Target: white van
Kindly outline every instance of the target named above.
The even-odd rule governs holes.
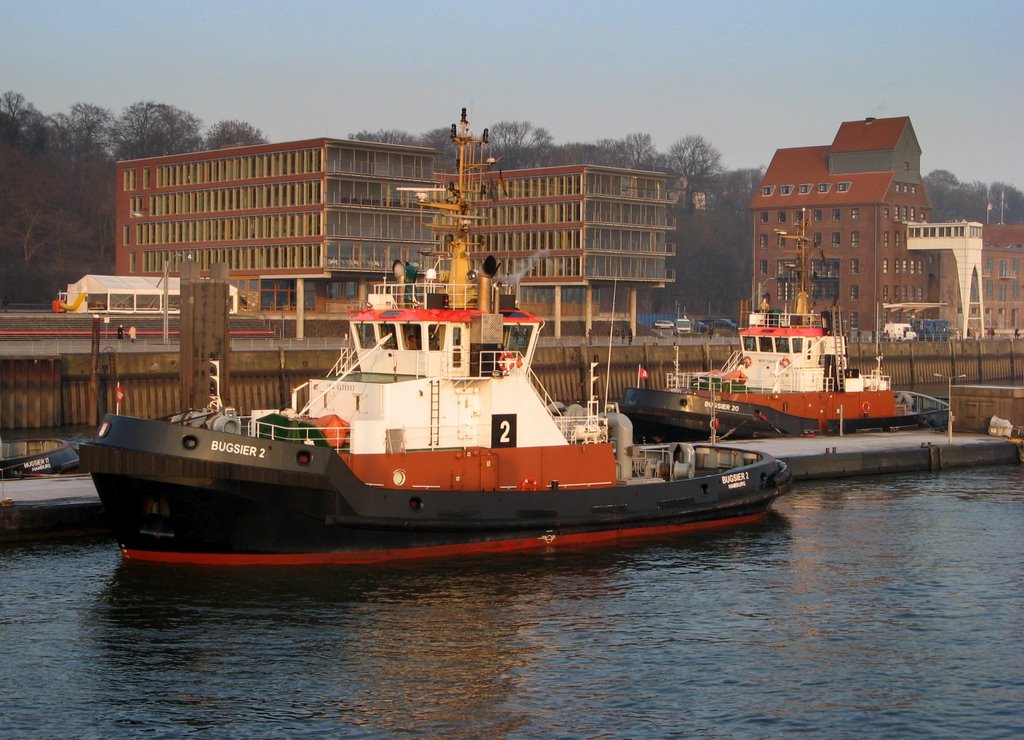
[[[886,323],[883,328],[883,339],[890,341],[909,341],[917,339],[917,333],[913,331],[909,323]]]
[[[693,332],[693,328],[691,320],[685,317],[677,318],[675,328],[676,334],[684,334]]]

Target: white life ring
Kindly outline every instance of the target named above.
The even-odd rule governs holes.
[[[741,364],[745,367],[750,367],[752,364],[752,358],[748,355],[744,355],[741,360]]]
[[[780,366],[784,369],[790,366],[791,363],[789,358],[787,357],[783,357],[780,361]]]

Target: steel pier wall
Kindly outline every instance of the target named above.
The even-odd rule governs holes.
[[[90,359],[88,353],[42,357],[0,357],[0,429],[36,428],[88,423]],[[637,385],[639,368],[643,367],[650,377],[640,383],[652,388],[663,388],[676,356],[673,345],[649,344],[617,345],[611,348],[612,367],[610,387],[606,387],[609,347],[569,342],[539,349],[533,369],[552,398],[567,403],[585,401],[590,362],[597,361],[599,377],[596,389],[601,399],[618,400],[626,388]],[[1006,382],[1024,379],[1024,345],[1020,341],[997,339],[980,341],[891,343],[880,345],[883,371],[892,376],[894,386],[903,388],[940,383],[934,376],[967,375],[958,384]],[[121,413],[153,419],[182,410],[178,352],[104,352],[100,354],[98,414],[115,411],[117,382],[125,392]],[[245,414],[255,408],[277,408],[290,402],[291,389],[333,367],[338,353],[327,350],[269,350],[232,353],[231,386],[224,395],[227,403]],[[736,345],[703,342],[679,345],[679,370],[691,372],[720,368],[734,350]],[[850,344],[851,365],[866,373],[874,369],[878,353],[874,344]]]

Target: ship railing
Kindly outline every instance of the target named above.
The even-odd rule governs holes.
[[[478,287],[476,283],[451,283],[435,280],[410,283],[387,282],[372,284],[368,300],[372,308],[380,309],[395,308],[440,308],[459,309],[478,306]],[[495,288],[501,294],[513,295],[515,287],[511,285],[504,285]]]
[[[794,326],[811,327],[821,327],[821,318],[819,314],[801,314],[782,311],[769,311],[765,312],[758,312],[749,314],[748,327],[790,327]]]

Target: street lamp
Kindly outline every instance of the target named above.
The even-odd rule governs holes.
[[[956,375],[946,375],[938,373],[934,373],[934,377],[946,379],[948,384],[948,390],[947,401],[948,405],[947,418],[948,444],[952,444],[953,426],[954,417],[952,411],[952,399],[951,395],[952,383],[953,379],[962,379],[968,377],[964,374]]]

